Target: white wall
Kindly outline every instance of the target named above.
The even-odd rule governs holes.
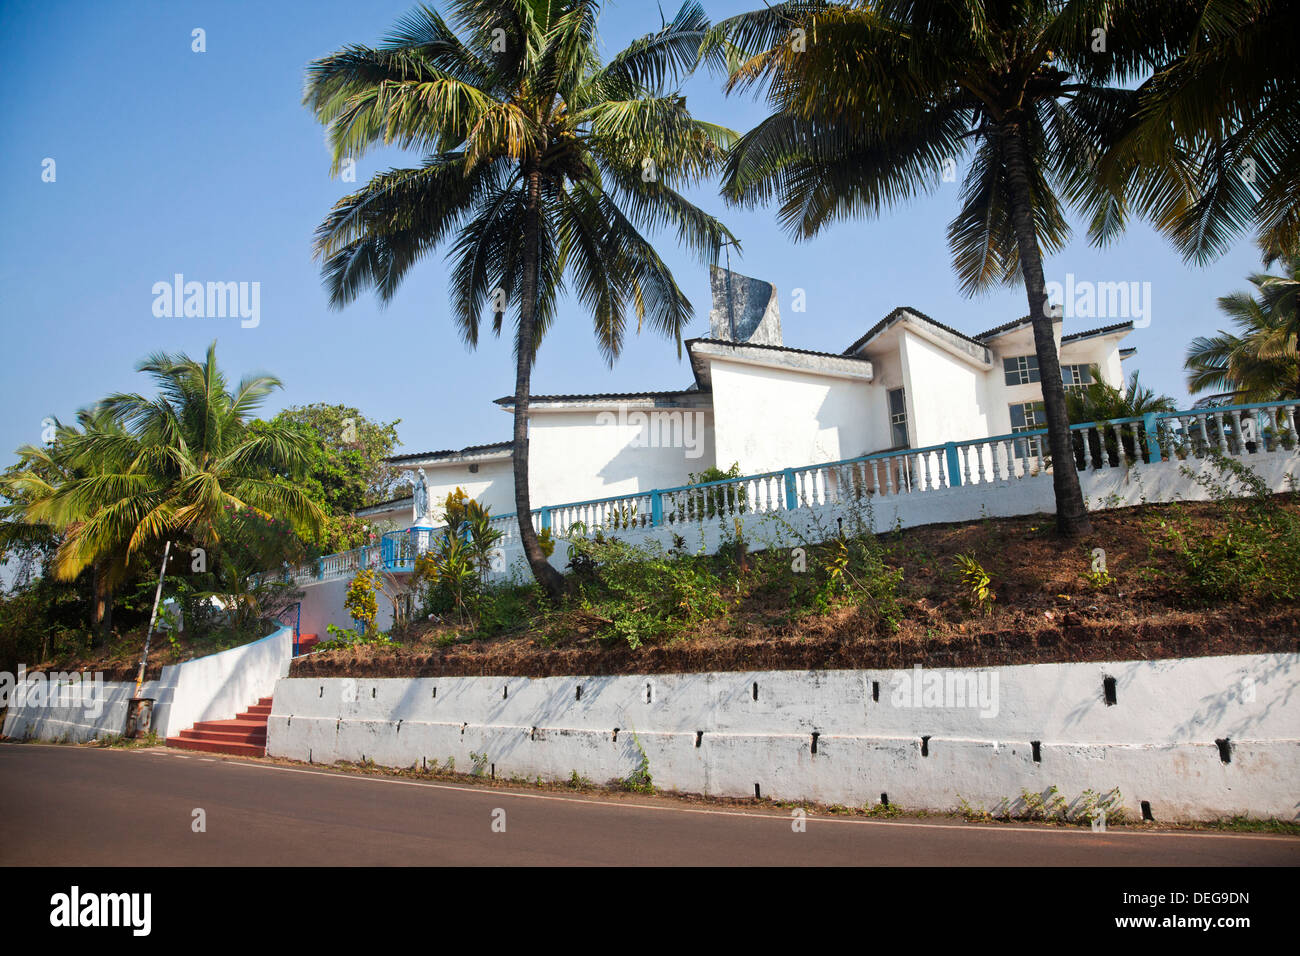
[[[573,771],[602,783],[631,774],[645,752],[656,787],[724,796],[761,796],[861,806],[878,802],[882,793],[900,806],[948,811],[963,801],[992,810],[1054,785],[1072,802],[1088,788],[1103,794],[1118,786],[1126,812],[1139,817],[1141,801],[1149,801],[1156,820],[1205,819],[1241,813],[1293,819],[1300,771],[1300,654],[1277,654],[1191,659],[1034,665],[936,671],[946,678],[982,674],[991,693],[981,706],[902,706],[895,692],[913,673],[863,670],[713,673],[530,679],[514,677],[451,677],[420,679],[286,679],[277,686],[268,731],[268,755],[323,763],[370,760],[392,767],[426,766],[433,761],[467,772],[479,766],[499,778],[566,780]],[[1116,704],[1107,705],[1102,689],[1107,676],[1116,679]],[[1223,764],[1215,740],[1231,741],[1231,761]],[[1033,761],[1034,741],[1040,742],[1041,761]]]
[[[474,463],[460,462],[424,466],[429,492],[429,500],[434,519],[432,526],[440,526],[445,518],[442,502],[459,487],[469,496],[489,507],[493,516],[515,513],[512,462],[507,458]],[[407,509],[400,527],[407,528],[413,524],[412,509]],[[470,464],[477,464],[477,473],[469,472]]]
[[[763,473],[801,464],[826,462],[865,454],[873,447],[872,386],[866,381],[815,373],[734,363],[714,358],[711,363],[717,462],[724,470],[739,461],[741,474]]]
[[[126,725],[128,705],[135,692],[134,682],[102,682],[102,706],[93,703],[98,697],[71,702],[20,707],[12,704],[7,710],[3,726],[3,735],[12,739],[75,743],[122,734]],[[141,697],[155,700],[153,720],[155,728],[167,725],[174,696],[174,674],[171,680],[147,681],[141,686]]]
[[[165,684],[171,682],[174,688],[172,701],[165,724],[154,723],[161,736],[173,736],[203,720],[231,719],[261,698],[271,695],[279,678],[287,675],[293,648],[293,628],[286,627],[261,640],[164,668],[160,680]]]
[[[1103,379],[1113,386],[1122,387],[1125,383],[1119,350],[1121,340],[1119,336],[1097,336],[1064,344],[1060,348],[1060,361],[1062,365],[1070,365],[1099,366]]]
[[[924,447],[996,434],[989,430],[990,411],[986,397],[987,372],[957,358],[949,352],[904,329],[900,337],[900,352],[907,379],[906,395],[912,420],[909,429],[913,447]]]
[[[153,728],[160,737],[173,736],[202,720],[230,719],[273,692],[278,680],[287,675],[292,654],[293,630],[287,627],[263,639],[219,653],[164,667],[158,680],[143,683],[140,697],[155,699]],[[3,733],[11,738],[79,742],[124,732],[128,704],[134,692],[134,682],[104,682],[105,704],[98,715],[83,705],[9,707],[5,720]]]
[[[565,411],[534,409],[530,418],[529,451],[530,496],[533,507],[596,499],[686,484],[690,473],[699,473],[714,464],[714,415],[708,407],[656,407],[629,402],[621,410],[616,406]],[[636,413],[660,417],[647,420],[644,426]],[[687,416],[691,423],[689,432],[685,432]]]
[[[1041,383],[1007,386],[1003,358],[1036,354],[1031,327],[1024,327],[993,340],[994,369],[987,376],[987,389],[989,414],[987,435],[1008,434],[1011,430],[1009,405],[1042,401]],[[1061,324],[1057,323],[1055,329],[1060,365],[1098,365],[1105,381],[1114,386],[1123,386],[1124,380],[1119,351],[1122,335],[1097,336],[1072,342],[1061,342]]]

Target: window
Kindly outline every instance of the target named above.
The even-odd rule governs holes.
[[[903,448],[909,446],[904,388],[888,390],[887,395],[891,433],[892,447]]]
[[[1012,433],[1040,430],[1046,426],[1045,408],[1042,402],[1013,403],[1009,407]],[[1013,443],[1015,457],[1021,459],[1042,457],[1042,436],[1035,436],[1031,438],[1016,440]]]
[[[1061,368],[1064,387],[1068,390],[1072,389],[1083,391],[1093,381],[1088,365],[1065,365]]]
[[[1035,383],[1040,381],[1038,362],[1036,355],[1021,356],[1004,358],[1004,369],[1006,385],[1011,386]]]

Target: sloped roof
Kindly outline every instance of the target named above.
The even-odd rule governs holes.
[[[1134,326],[1133,321],[1129,321],[1115,324],[1086,331],[1075,333],[1068,335],[1063,335],[1062,342],[1081,340],[1086,338],[1095,337],[1123,330],[1132,330]]]
[[[384,460],[391,464],[396,464],[416,460],[429,460],[457,458],[508,450],[512,449],[513,441],[470,446],[460,449],[451,449],[410,454],[391,457]]]
[[[735,342],[727,340],[710,338],[698,338],[689,340],[685,343],[688,348],[693,344],[706,344],[728,346],[737,348],[766,350],[840,359],[846,358],[857,361],[870,361],[862,357],[843,353],[833,353],[782,346],[770,345],[751,342]]]
[[[899,306],[894,309],[843,352],[843,356],[849,356],[883,331],[896,320],[908,314],[928,323],[948,333],[975,345],[982,346],[986,344],[977,339],[941,323],[911,306]]]
[[[657,400],[698,394],[698,389],[689,389],[613,393],[579,393],[540,395],[530,395],[529,405],[593,401],[613,401],[646,399]],[[496,399],[493,403],[506,407],[512,407],[515,401],[513,394]]]

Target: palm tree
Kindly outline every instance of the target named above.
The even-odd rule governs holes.
[[[1225,394],[1235,402],[1248,403],[1300,398],[1300,311],[1297,307],[1297,292],[1300,288],[1300,257],[1290,257],[1285,261],[1286,275],[1254,274],[1248,278],[1258,293],[1238,292],[1218,298],[1218,306],[1234,323],[1238,332],[1219,331],[1216,335],[1196,337],[1189,346],[1184,364],[1188,372],[1188,389],[1193,393],[1208,391]]]
[[[449,23],[427,6],[401,19],[390,37],[379,47],[349,46],[310,65],[305,101],[327,128],[336,168],[374,146],[394,144],[426,151],[421,165],[378,173],[359,191],[340,200],[317,231],[316,244],[332,306],[343,307],[367,287],[389,301],[411,265],[440,245],[448,246],[453,316],[468,347],[477,345],[481,315],[490,310],[498,336],[508,310],[516,312],[513,453],[515,503],[521,540],[534,575],[553,598],[563,593],[563,577],[546,561],[531,520],[527,429],[531,376],[539,343],[555,319],[557,297],[567,277],[578,299],[591,313],[600,350],[611,365],[620,353],[631,304],[638,320],[679,341],[692,307],[642,231],[667,226],[702,259],[713,262],[728,231],[673,188],[697,181],[717,166],[734,133],[693,119],[682,96],[666,87],[666,79],[692,64],[708,23],[698,5],[687,3],[672,21],[602,64],[597,51],[598,4],[590,0],[456,0]]]
[[[1158,0],[1145,5],[1151,20],[1191,18],[1188,49],[1140,85],[1140,109],[1098,167],[1100,177],[1171,238],[1187,259],[1203,263],[1222,253],[1243,230],[1252,228],[1271,255],[1300,254],[1300,87],[1300,58],[1295,55],[1295,37],[1300,34],[1300,5],[1290,0]],[[1123,224],[1122,201],[1095,225],[1104,234]],[[1132,188],[1139,178],[1147,183],[1144,188]]]
[[[1141,384],[1138,371],[1134,371],[1123,386],[1112,385],[1104,379],[1099,366],[1090,367],[1091,382],[1087,385],[1069,390],[1066,396],[1067,410],[1071,424],[1104,423],[1142,418],[1147,414],[1172,412],[1178,410],[1174,399],[1166,395],[1160,395]],[[1072,433],[1076,459],[1084,467],[1089,460],[1101,462],[1102,439],[1096,430],[1087,430],[1089,456],[1084,456],[1084,437],[1080,430]],[[1145,440],[1139,445],[1133,429],[1124,429],[1122,438],[1124,453],[1131,460],[1148,457]],[[1101,429],[1108,457],[1112,464],[1118,464],[1119,443],[1113,429]],[[1142,439],[1147,438],[1145,424],[1141,427]]]
[[[54,576],[68,581],[97,561],[125,562],[177,535],[209,548],[220,543],[222,522],[227,506],[287,520],[303,530],[316,530],[325,516],[304,492],[276,478],[297,473],[307,463],[308,440],[295,430],[272,424],[255,431],[249,428],[253,413],[281,382],[269,374],[248,376],[232,389],[217,365],[214,341],[202,363],[182,354],[156,353],[137,366],[156,380],[160,393],[152,399],[138,394],[115,394],[101,402],[95,415],[106,416],[121,427],[88,430],[67,436],[64,455],[78,470],[30,501],[25,518],[64,531],[53,565]]]
[[[949,244],[963,291],[970,295],[996,284],[1023,283],[1028,298],[1051,448],[1058,531],[1071,536],[1091,529],[1073,462],[1063,386],[1046,298],[1042,253],[1059,251],[1069,234],[1064,203],[1091,211],[1104,204],[1104,193],[1089,175],[1097,158],[1134,107],[1136,94],[1121,84],[1176,54],[1180,23],[1175,17],[1152,28],[1125,5],[1051,0],[883,0],[848,4],[792,0],[717,23],[703,48],[732,52],[728,92],[764,86],[773,112],[731,149],[724,175],[724,195],[746,206],[779,199],[779,219],[797,239],[812,237],[835,220],[877,213],[937,186],[945,166],[970,153],[960,209],[948,228]],[[1109,25],[1109,47],[1099,52],[1096,29]]]
[[[58,530],[43,522],[29,520],[34,505],[55,495],[62,486],[94,474],[103,474],[114,466],[106,459],[88,459],[74,454],[72,450],[75,441],[90,435],[109,435],[119,439],[119,451],[130,450],[129,438],[121,424],[102,405],[78,411],[76,425],[67,425],[53,419],[53,440],[44,446],[24,445],[16,450],[19,461],[0,481],[0,491],[10,502],[0,510],[0,540],[6,549],[16,545],[46,544],[62,540]],[[91,625],[98,639],[105,637],[112,627],[113,592],[127,576],[128,562],[124,553],[104,551],[92,563],[92,594]]]

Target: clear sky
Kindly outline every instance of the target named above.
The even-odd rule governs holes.
[[[0,450],[40,440],[42,418],[64,417],[112,391],[148,389],[134,365],[156,349],[200,354],[215,337],[221,363],[233,379],[252,371],[274,372],[286,385],[265,410],[313,402],[350,403],[377,420],[401,419],[402,452],[506,440],[511,422],[491,401],[514,390],[509,341],[486,338],[468,353],[449,318],[441,252],[417,265],[386,310],[369,294],[341,312],[328,309],[311,249],[311,233],[335,200],[356,186],[330,178],[323,130],[300,104],[305,64],[350,42],[376,43],[411,5],[405,0],[281,0],[198,2],[139,0],[0,0],[0,43],[12,68],[0,96],[7,142],[0,154],[0,369]],[[970,334],[1026,314],[1023,289],[1008,289],[974,300],[962,297],[950,265],[945,226],[957,207],[959,184],[947,182],[928,197],[877,219],[842,223],[811,242],[792,243],[769,210],[728,211],[711,185],[694,198],[722,217],[745,245],[733,267],[778,286],[787,345],[839,352],[896,305],[909,305]],[[1189,339],[1221,327],[1215,297],[1247,286],[1245,275],[1260,270],[1257,251],[1247,238],[1207,268],[1185,266],[1166,241],[1137,224],[1118,243],[1097,251],[1080,236],[1047,264],[1048,278],[1151,283],[1151,324],[1128,337],[1146,384],[1187,402],[1180,362]],[[535,393],[681,388],[693,379],[672,343],[649,334],[631,338],[614,370],[600,360],[586,315],[570,301],[543,347],[533,381]],[[190,280],[260,282],[260,325],[242,329],[238,318],[158,318],[151,287],[178,273]],[[695,115],[745,131],[763,116],[762,103],[722,96],[717,78],[701,74],[683,86]],[[608,53],[660,25],[656,5],[625,0],[607,5],[600,26]],[[690,335],[708,332],[708,272],[664,235],[657,244],[697,311]],[[369,155],[358,164],[358,182],[406,158],[390,153]],[[757,5],[757,0],[705,0],[714,20]],[[206,32],[206,53],[191,51],[193,29]],[[1066,333],[1108,323],[1066,319]],[[794,289],[804,290],[806,312],[791,312]],[[55,160],[55,182],[41,180],[45,159]]]

